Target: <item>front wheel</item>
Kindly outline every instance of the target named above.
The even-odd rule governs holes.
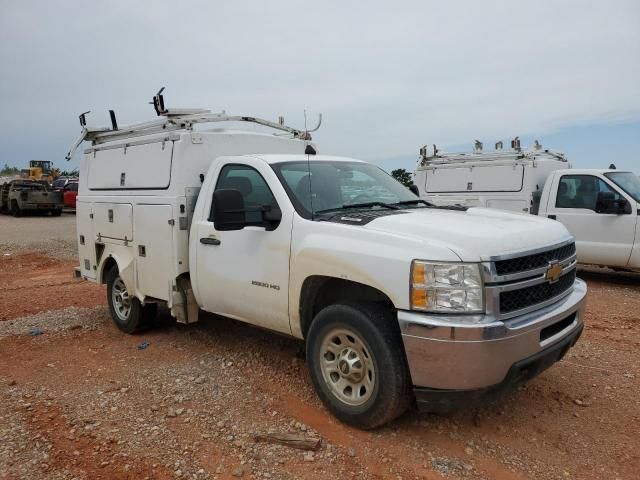
[[[135,296],[131,296],[123,280],[119,275],[117,268],[113,268],[107,274],[107,299],[110,312],[112,318],[117,327],[122,331],[130,334],[140,332],[149,328],[156,314],[157,304],[150,304],[143,306]]]
[[[22,211],[19,206],[17,201],[15,200],[13,200],[11,206],[12,204],[12,206],[11,210],[14,217],[18,217],[22,216]]]
[[[319,312],[313,321],[307,336],[306,354],[314,387],[324,404],[337,418],[346,423],[364,429],[376,428],[400,416],[407,408],[411,400],[410,389],[411,384],[398,325],[393,311],[383,306],[354,303],[330,305]]]

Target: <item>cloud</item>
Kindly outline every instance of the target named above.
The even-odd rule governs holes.
[[[67,147],[78,133],[77,114],[91,109],[90,124],[108,125],[107,109],[115,108],[120,124],[150,119],[154,112],[147,103],[159,86],[166,86],[167,102],[173,106],[191,106],[275,118],[282,113],[290,124],[303,125],[303,108],[309,112],[310,123],[318,111],[325,113],[325,123],[315,138],[322,151],[380,160],[414,152],[421,143],[458,144],[477,138],[488,139],[551,132],[571,125],[638,120],[640,115],[640,3],[632,1],[606,2],[563,1],[528,4],[509,2],[334,2],[284,1],[270,2],[237,0],[233,2],[196,1],[174,2],[52,2],[40,1],[2,2],[0,9],[0,93],[0,125],[4,140],[0,147],[0,162],[24,163],[31,158],[48,158],[60,163]]]

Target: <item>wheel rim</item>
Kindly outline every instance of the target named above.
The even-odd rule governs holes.
[[[320,352],[320,365],[323,377],[332,394],[341,401],[350,406],[358,406],[367,402],[373,394],[376,380],[376,375],[373,358],[368,348],[362,339],[352,331],[345,329],[334,329],[327,334],[322,342]]]
[[[119,276],[117,277],[114,282],[112,289],[112,301],[116,314],[120,320],[124,321],[128,320],[131,308],[131,299],[124,283]]]

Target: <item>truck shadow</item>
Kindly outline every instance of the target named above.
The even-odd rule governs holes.
[[[628,272],[618,272],[605,268],[581,266],[578,270],[578,277],[586,281],[593,281],[607,283],[624,286],[640,286],[640,273]]]

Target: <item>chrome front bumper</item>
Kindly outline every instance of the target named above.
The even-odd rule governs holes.
[[[515,364],[548,350],[553,350],[554,345],[566,342],[567,337],[577,337],[582,329],[586,292],[586,285],[582,280],[576,279],[571,293],[552,305],[532,312],[502,321],[493,320],[489,317],[476,315],[467,317],[434,315],[398,310],[398,319],[412,380],[415,387],[447,391],[464,391],[486,389],[500,385]]]

